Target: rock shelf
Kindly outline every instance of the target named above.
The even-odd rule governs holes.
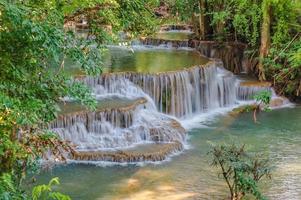
[[[80,104],[71,102],[65,103],[60,114],[57,119],[50,124],[50,128],[65,128],[73,125],[77,123],[81,123],[88,124],[92,121],[97,120],[103,121],[103,120],[111,122],[113,126],[117,127],[126,128],[132,125],[133,121],[133,116],[135,111],[138,106],[142,106],[148,101],[144,98],[140,98],[132,100],[121,98],[123,99],[117,98],[106,99],[99,101],[96,110],[92,112]]]
[[[162,161],[166,159],[170,154],[178,152],[183,150],[183,145],[179,142],[174,142],[172,143],[164,143],[146,144],[140,145],[133,148],[123,150],[105,151],[79,151],[75,153],[71,159],[75,160],[86,161],[100,161],[121,162],[119,163],[126,162],[132,162],[151,161],[155,162],[156,161]]]

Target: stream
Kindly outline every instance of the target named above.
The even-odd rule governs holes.
[[[233,141],[247,144],[248,150],[256,152],[267,152],[275,166],[271,180],[264,180],[260,188],[269,199],[301,199],[301,122],[301,106],[291,104],[277,96],[268,84],[259,84],[248,77],[236,75],[224,69],[221,61],[203,56],[197,51],[188,47],[176,49],[169,46],[134,45],[130,47],[110,46],[104,57],[104,74],[96,77],[86,77],[74,63],[67,62],[66,72],[78,76],[78,80],[88,85],[98,101],[97,111],[92,112],[77,103],[71,101],[61,105],[62,110],[57,120],[50,124],[49,128],[56,132],[61,138],[69,140],[77,145],[77,155],[69,158],[68,163],[57,165],[50,169],[41,171],[36,177],[36,184],[46,183],[53,177],[59,177],[61,185],[56,188],[76,200],[119,200],[170,199],[174,200],[191,199],[224,199],[227,195],[227,187],[221,177],[218,176],[218,170],[210,165],[211,158],[208,154],[211,143],[229,143]],[[277,106],[269,112],[261,112],[258,116],[259,123],[254,123],[251,112],[238,115],[229,115],[231,109],[253,102],[252,98],[255,93],[264,90],[273,91],[273,100],[277,100]],[[167,33],[159,33],[155,36],[169,44],[169,40],[186,40],[191,33],[172,30]],[[30,183],[27,188],[33,188]]]

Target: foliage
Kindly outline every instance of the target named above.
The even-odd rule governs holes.
[[[24,1],[10,0],[0,0],[0,7],[0,139],[0,175],[1,179],[0,186],[1,197],[11,199],[22,199],[27,198],[19,188],[28,171],[36,170],[37,161],[47,152],[51,152],[52,159],[65,160],[63,152],[73,153],[73,146],[69,143],[60,139],[53,133],[47,130],[48,123],[57,117],[59,109],[58,104],[63,98],[67,97],[86,105],[92,109],[97,105],[88,87],[74,80],[65,73],[65,60],[70,59],[78,64],[88,75],[99,75],[102,71],[101,53],[103,49],[98,42],[104,43],[112,38],[112,34],[122,30],[136,34],[143,34],[153,30],[155,22],[151,9],[158,4],[157,0],[148,1],[142,0],[127,1],[111,0],[77,0],[73,1],[41,0],[28,0]],[[64,28],[67,21],[84,16],[91,18],[91,33],[98,37],[91,37],[87,40],[76,37],[73,31]],[[108,32],[103,25],[113,25],[113,33]],[[41,187],[50,191],[50,185]],[[54,199],[58,197],[56,193],[52,193]]]
[[[3,173],[5,174],[1,174],[0,179],[0,199],[3,200],[14,200],[25,199],[25,196],[22,191],[21,191],[17,188],[15,186],[12,175],[8,173]]]
[[[269,0],[272,2],[273,16],[273,20],[275,21],[272,26],[272,42],[275,48],[276,47],[286,43],[291,40],[291,37],[290,32],[294,32],[294,29],[297,27],[292,27],[292,25],[296,24],[298,15],[300,15],[295,11],[296,5],[297,7],[297,2],[289,0]]]
[[[53,186],[58,185],[59,185],[59,180],[56,176],[56,178],[51,179],[49,183],[46,185],[39,185],[34,187],[32,191],[32,200],[70,200],[70,197],[67,196],[59,192],[53,191]],[[21,189],[15,187],[12,175],[8,173],[5,173],[1,175],[0,180],[0,199],[3,200],[15,200],[28,199],[24,192],[20,190]]]
[[[120,6],[119,10],[118,17],[121,21],[122,29],[125,31],[129,31],[135,34],[135,35],[140,34],[148,34],[152,33],[155,29],[157,24],[156,23],[152,9],[153,8],[158,4],[158,0],[150,0],[152,1],[146,0],[118,0],[118,2]]]
[[[100,0],[77,0],[73,1],[41,0],[12,1],[2,0],[0,4],[0,90],[0,133],[1,189],[1,195],[5,193],[6,189],[13,195],[17,194],[20,186],[28,170],[33,170],[37,160],[43,156],[46,151],[51,151],[54,159],[64,160],[63,152],[67,151],[73,153],[73,146],[66,141],[62,141],[55,134],[47,131],[47,123],[51,121],[56,117],[59,110],[58,104],[65,96],[81,102],[91,108],[95,108],[96,102],[88,88],[65,74],[64,67],[65,59],[69,58],[76,62],[90,75],[96,75],[102,72],[101,54],[102,50],[95,41],[77,38],[72,31],[68,31],[63,27],[68,20],[84,15],[88,16],[99,30],[91,33],[97,34],[96,41],[103,42],[109,40],[108,34],[101,25],[113,25],[115,32],[122,30],[141,33],[145,30],[149,31],[155,26],[151,10],[156,4],[157,0],[149,1],[140,0],[128,1]]]
[[[153,13],[153,9],[158,5],[159,1],[157,0],[85,0],[76,0],[71,2],[66,2],[62,4],[62,9],[66,15],[65,22],[76,20],[83,18],[87,20],[89,25],[90,36],[93,35],[99,43],[111,42],[115,42],[119,40],[118,36],[121,30],[134,36],[141,35],[145,35],[153,33],[157,25],[157,21]]]
[[[249,195],[253,195],[256,199],[265,199],[258,189],[258,182],[264,177],[271,178],[271,172],[270,159],[266,158],[261,154],[248,153],[245,149],[245,145],[240,145],[232,144],[230,145],[224,144],[220,145],[213,145],[212,150],[208,153],[213,156],[212,165],[219,168],[220,168],[222,177],[223,177],[229,189],[231,200],[238,200],[249,194]]]
[[[69,196],[62,194],[59,192],[57,192],[53,191],[53,186],[56,185],[60,185],[58,177],[55,178],[51,179],[47,185],[44,184],[42,185],[35,186],[32,191],[32,199],[35,200],[71,200],[71,198]]]
[[[272,94],[273,93],[269,90],[265,90],[261,91],[254,95],[254,99],[256,100],[257,104],[258,105],[262,105],[264,110],[267,111],[269,110],[269,105],[271,100]]]
[[[255,46],[258,41],[259,37],[259,32],[261,16],[261,10],[259,1],[237,0],[224,1],[222,0],[208,0],[207,3],[208,5],[207,14],[211,20],[211,25],[213,28],[213,34],[217,37],[224,39],[233,39],[243,41],[251,45],[251,46]]]
[[[272,92],[269,90],[265,90],[258,92],[254,95],[254,100],[255,98],[256,103],[253,110],[253,119],[256,124],[257,122],[257,112],[261,110],[268,111],[270,111],[270,103],[272,96]]]
[[[275,0],[271,0],[273,17],[273,23],[271,27],[271,31],[272,43],[271,48],[268,55],[264,60],[264,64],[267,77],[274,82],[276,88],[278,93],[288,96],[293,98],[300,95],[301,87],[301,82],[299,82],[301,76],[300,71],[301,63],[298,55],[300,55],[300,39],[301,25],[298,19],[300,16],[300,11],[301,1]]]
[[[244,105],[237,108],[234,108],[229,114],[233,116],[235,116],[239,114],[249,112],[254,111],[254,108],[255,110],[257,106],[256,105],[252,105],[252,104],[250,105]]]
[[[0,102],[0,160],[1,194],[3,198],[16,199],[26,198],[19,189],[28,171],[34,170],[38,159],[42,157],[46,151],[50,151],[55,159],[64,160],[63,152],[67,151],[72,153],[73,149],[72,145],[67,142],[63,141],[54,134],[46,130],[47,123],[55,118],[59,109],[58,104],[62,97],[69,96],[93,108],[96,104],[88,88],[73,80],[64,73],[64,59],[68,57],[79,63],[83,70],[92,75],[101,73],[100,50],[88,41],[75,39],[74,33],[63,30],[64,17],[55,1],[33,1],[0,1],[0,8]]]
[[[242,41],[246,42],[252,46],[256,45],[259,39],[259,31],[260,27],[261,13],[260,0],[253,1],[245,0],[206,0],[205,3],[206,6],[202,12],[200,5],[200,0],[167,0],[166,2],[168,3],[171,9],[171,13],[176,17],[185,22],[190,22],[194,12],[196,14],[201,12],[205,13],[208,26],[206,31],[212,35],[214,39],[219,39],[223,41],[226,39],[233,39]]]
[[[272,24],[273,40],[273,44],[280,44],[286,41],[290,38],[291,25],[297,26],[296,20],[299,15],[297,9],[300,3],[296,1],[286,0],[257,0],[253,1],[245,0],[205,0],[206,4],[205,13],[210,26],[209,29],[212,29],[212,33],[215,38],[229,39],[233,39],[248,43],[251,47],[255,47],[259,45],[260,29],[263,16],[262,11],[267,3],[272,5],[274,23]],[[196,13],[200,12],[198,5],[200,1],[196,0],[179,1],[177,0],[167,0],[171,8],[172,14],[177,15],[181,18],[186,21],[190,20],[194,12]]]
[[[192,17],[192,13],[197,11],[197,3],[199,3],[195,0],[167,0],[166,2],[170,8],[171,10],[171,14],[178,19],[185,22],[190,21],[191,17]]]
[[[301,1],[297,0],[255,0],[251,1],[247,0],[191,0],[187,1],[167,0],[174,15],[179,14],[187,22],[200,11],[200,2],[205,2],[203,9],[205,14],[205,39],[212,39],[220,41],[236,41],[243,42],[248,44],[248,52],[252,52],[248,56],[250,66],[248,66],[258,77],[261,81],[267,79],[273,81],[273,85],[276,89],[277,93],[288,96],[294,99],[301,96],[301,84],[300,80],[301,76],[300,51],[301,15]]]
[[[285,43],[278,47],[274,47],[270,50],[270,54],[265,60],[266,73],[268,78],[274,82],[276,87],[279,94],[288,96],[289,97],[301,96],[301,84],[300,80],[301,76],[301,40],[300,35],[297,35],[298,39],[291,41]]]

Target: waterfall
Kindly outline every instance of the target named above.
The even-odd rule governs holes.
[[[222,62],[218,61],[211,61],[206,64],[201,66],[196,66],[176,71],[162,72],[154,74],[150,73],[127,72],[107,73],[97,77],[88,76],[80,77],[77,79],[92,88],[93,94],[100,102],[109,97],[116,100],[118,103],[118,98],[130,102],[126,105],[121,102],[113,106],[105,106],[93,112],[84,111],[65,113],[61,115],[49,125],[49,128],[56,132],[61,138],[68,140],[77,145],[78,154],[73,159],[96,159],[114,161],[130,161],[143,159],[148,160],[160,160],[165,159],[166,155],[174,151],[178,151],[182,149],[185,142],[186,132],[179,120],[188,119],[195,115],[237,105],[242,101],[250,100],[256,92],[271,88],[268,86],[260,86],[244,84],[231,73],[223,68]],[[120,152],[127,149],[141,144],[163,144],[168,146],[158,148],[152,155]],[[118,150],[118,154],[110,152]]]
[[[131,125],[127,127],[121,126],[116,126],[104,117],[102,118],[103,113],[101,112],[98,114],[92,113],[81,116],[70,116],[70,120],[66,120],[61,126],[56,127],[57,123],[52,123],[52,130],[56,132],[62,138],[72,142],[77,145],[77,149],[81,150],[98,149],[123,148],[131,147],[136,144],[155,142],[184,142],[185,138],[185,131],[177,121],[163,114],[145,109],[141,107],[137,107],[132,113],[133,117],[130,117]],[[119,114],[125,116],[125,113]],[[129,120],[128,118],[123,121]]]
[[[177,142],[183,143],[185,140],[185,131],[179,122],[174,118],[157,111],[155,104],[151,98],[139,87],[128,80],[124,79],[118,79],[114,82],[110,82],[104,81],[101,86],[97,80],[90,78],[85,79],[89,85],[94,85],[94,93],[100,101],[109,96],[112,98],[121,98],[123,102],[125,97],[134,102],[130,106],[126,106],[122,105],[115,107],[98,110],[94,112],[89,112],[85,111],[65,114],[60,116],[48,126],[62,138],[72,142],[77,145],[77,150],[89,150],[123,148],[127,148],[141,143],[160,142],[164,143]]]
[[[170,25],[165,25],[161,27],[160,31],[192,31],[193,29],[193,27],[189,25],[176,25],[172,24]]]
[[[159,111],[176,117],[188,117],[194,114],[201,113],[215,108],[228,106],[234,104],[236,99],[235,82],[235,78],[233,74],[221,68],[219,62],[211,62],[204,66],[197,66],[184,70],[154,74],[144,74],[131,72],[108,74],[103,75],[99,77],[87,77],[81,80],[92,88],[97,96],[101,96],[105,90],[108,93],[115,93],[123,95],[140,97],[146,93],[148,100],[152,100]],[[137,87],[133,87],[133,84],[142,89],[137,91]]]
[[[261,91],[271,91],[274,95],[275,96],[274,92],[270,85],[271,84],[255,84],[251,82],[244,82],[238,81],[237,84],[236,89],[237,99],[240,100],[245,101],[249,100],[253,100],[254,99],[254,95]]]
[[[188,48],[189,46],[189,41],[187,40],[182,40],[184,41],[178,40],[169,40],[154,38],[145,38],[145,39],[140,41],[140,44],[150,46],[156,46],[168,48]]]

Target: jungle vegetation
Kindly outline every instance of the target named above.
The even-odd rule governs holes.
[[[279,95],[286,95],[295,101],[301,94],[301,12],[301,2],[297,0],[204,0],[167,0],[165,2],[169,5],[172,15],[179,23],[188,22],[194,25],[195,30],[198,34],[198,39],[205,40],[212,40],[224,42],[241,42],[247,44],[246,56],[250,62],[248,68],[256,75],[259,80],[268,80],[272,82]]]
[[[73,152],[72,146],[67,142],[61,140],[54,133],[47,131],[47,123],[56,117],[59,110],[58,103],[62,97],[67,96],[79,101],[91,109],[95,108],[95,99],[91,96],[90,89],[76,81],[64,73],[64,61],[67,57],[78,63],[87,74],[94,75],[100,74],[102,70],[101,54],[102,50],[101,43],[108,40],[105,34],[100,34],[96,37],[88,40],[76,37],[74,33],[63,27],[67,22],[81,13],[92,19],[92,26],[99,21],[106,25],[109,20],[112,24],[114,33],[123,30],[133,34],[142,34],[155,24],[154,16],[149,9],[154,5],[151,1],[137,0],[120,1],[108,0],[77,0],[73,1],[47,0],[0,0],[0,7],[0,132],[0,199],[36,199],[46,191],[48,199],[62,199],[63,195],[51,192],[51,186],[58,183],[58,179],[53,179],[49,184],[35,189],[32,197],[28,196],[22,189],[23,182],[27,174],[37,169],[38,161],[46,152],[50,151],[54,160],[64,160],[63,151]],[[93,33],[101,32],[101,25],[92,28]]]
[[[91,109],[95,108],[96,101],[91,95],[89,88],[75,81],[71,77],[64,73],[64,61],[67,57],[78,63],[87,74],[96,75],[102,73],[102,44],[110,42],[117,42],[119,33],[123,32],[130,38],[153,33],[163,20],[155,16],[154,11],[162,2],[168,5],[171,20],[194,24],[198,39],[205,40],[213,40],[225,42],[242,42],[248,45],[248,55],[253,64],[250,67],[260,80],[271,80],[279,93],[295,98],[301,95],[301,4],[298,0],[170,0],[163,1],[155,0],[6,0],[0,0],[0,164],[0,199],[38,199],[42,194],[51,199],[68,199],[68,197],[51,191],[51,186],[58,183],[58,179],[53,179],[49,184],[36,188],[34,193],[30,198],[22,189],[23,181],[29,172],[34,172],[38,167],[38,161],[46,152],[50,151],[54,159],[64,160],[63,151],[73,152],[73,146],[67,142],[61,140],[53,133],[46,130],[47,124],[56,117],[59,110],[58,103],[63,97],[67,96],[79,101]],[[88,38],[78,38],[67,26],[72,22],[76,22],[83,19],[88,22],[89,30]]]

